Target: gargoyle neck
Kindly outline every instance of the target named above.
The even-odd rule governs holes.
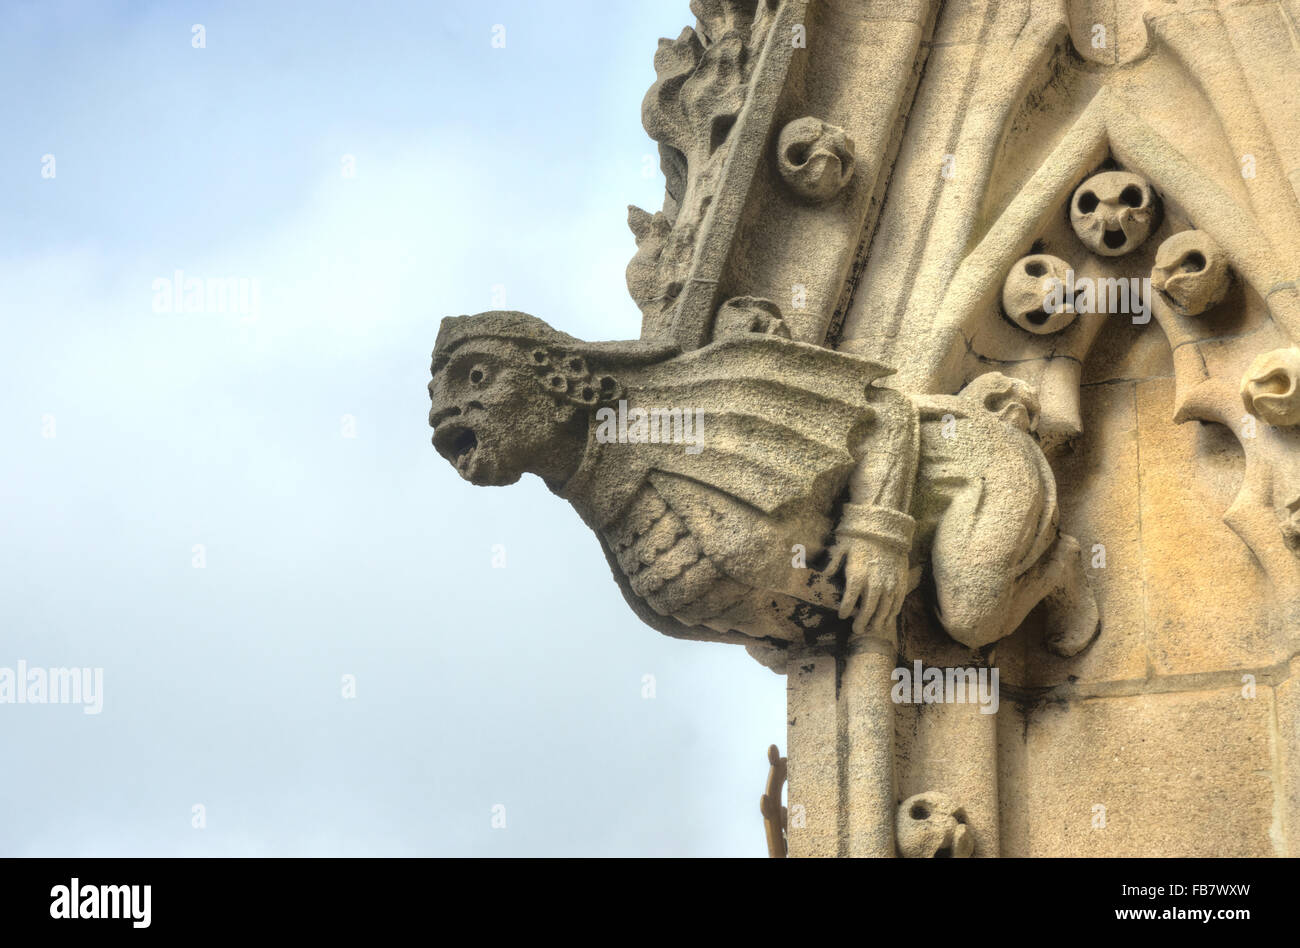
[[[597,438],[598,425],[593,415],[589,422],[585,450],[576,470],[560,488],[551,487],[553,493],[568,501],[583,520],[593,529],[599,531],[614,521],[634,496],[645,474],[649,460],[642,451],[623,451],[616,459],[609,456],[610,449],[627,448],[623,445],[611,445],[603,443]]]
[[[591,496],[595,485],[597,470],[604,446],[596,439],[596,426],[593,415],[588,422],[586,440],[582,457],[577,467],[567,480],[559,485],[548,485],[553,493],[580,508],[580,501]]]

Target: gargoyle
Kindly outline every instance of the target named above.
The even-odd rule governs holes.
[[[1049,648],[1073,655],[1088,645],[1100,626],[1075,539],[1059,532],[1054,475],[1031,433],[1038,403],[1029,385],[991,372],[956,396],[910,396],[878,383],[892,370],[855,354],[792,341],[772,331],[737,331],[685,354],[669,342],[586,343],[521,312],[495,312],[443,320],[433,355],[430,417],[434,447],[466,479],[477,485],[506,485],[534,472],[595,531],[628,603],[654,628],[677,637],[745,643],[760,661],[851,618],[854,633],[887,634],[928,564],[937,616],[952,638],[975,649],[1007,636],[1040,601],[1049,606]]]

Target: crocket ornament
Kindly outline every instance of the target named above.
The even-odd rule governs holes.
[[[865,357],[788,339],[778,318],[720,327],[711,343],[687,352],[666,341],[583,342],[523,312],[493,312],[444,319],[433,351],[430,419],[434,447],[466,480],[481,486],[505,486],[532,472],[569,503],[596,535],[628,603],[647,624],[674,637],[745,644],[764,665],[784,671],[784,649],[831,633],[891,635],[906,596],[919,588],[950,637],[971,648],[984,647],[1012,633],[1040,602],[1050,610],[1047,647],[1066,657],[1085,649],[1099,630],[1098,613],[1075,540],[1059,531],[1055,478],[1034,436],[1038,400],[1029,384],[995,373],[983,374],[953,396],[905,394],[884,384],[892,370]]]

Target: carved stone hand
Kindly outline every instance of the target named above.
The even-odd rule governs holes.
[[[854,536],[840,536],[832,548],[827,574],[834,574],[843,563],[845,572],[845,586],[838,617],[845,620],[856,612],[853,624],[853,633],[890,636],[894,620],[901,610],[908,588],[908,556],[873,540]]]

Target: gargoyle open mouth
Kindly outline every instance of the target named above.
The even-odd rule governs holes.
[[[478,448],[478,439],[474,430],[466,426],[452,424],[440,426],[434,436],[434,445],[441,455],[451,462],[462,476],[466,476]]]
[[[1126,242],[1128,238],[1122,228],[1118,228],[1114,229],[1106,228],[1103,234],[1103,242],[1106,247],[1110,249],[1117,249],[1123,246]]]

